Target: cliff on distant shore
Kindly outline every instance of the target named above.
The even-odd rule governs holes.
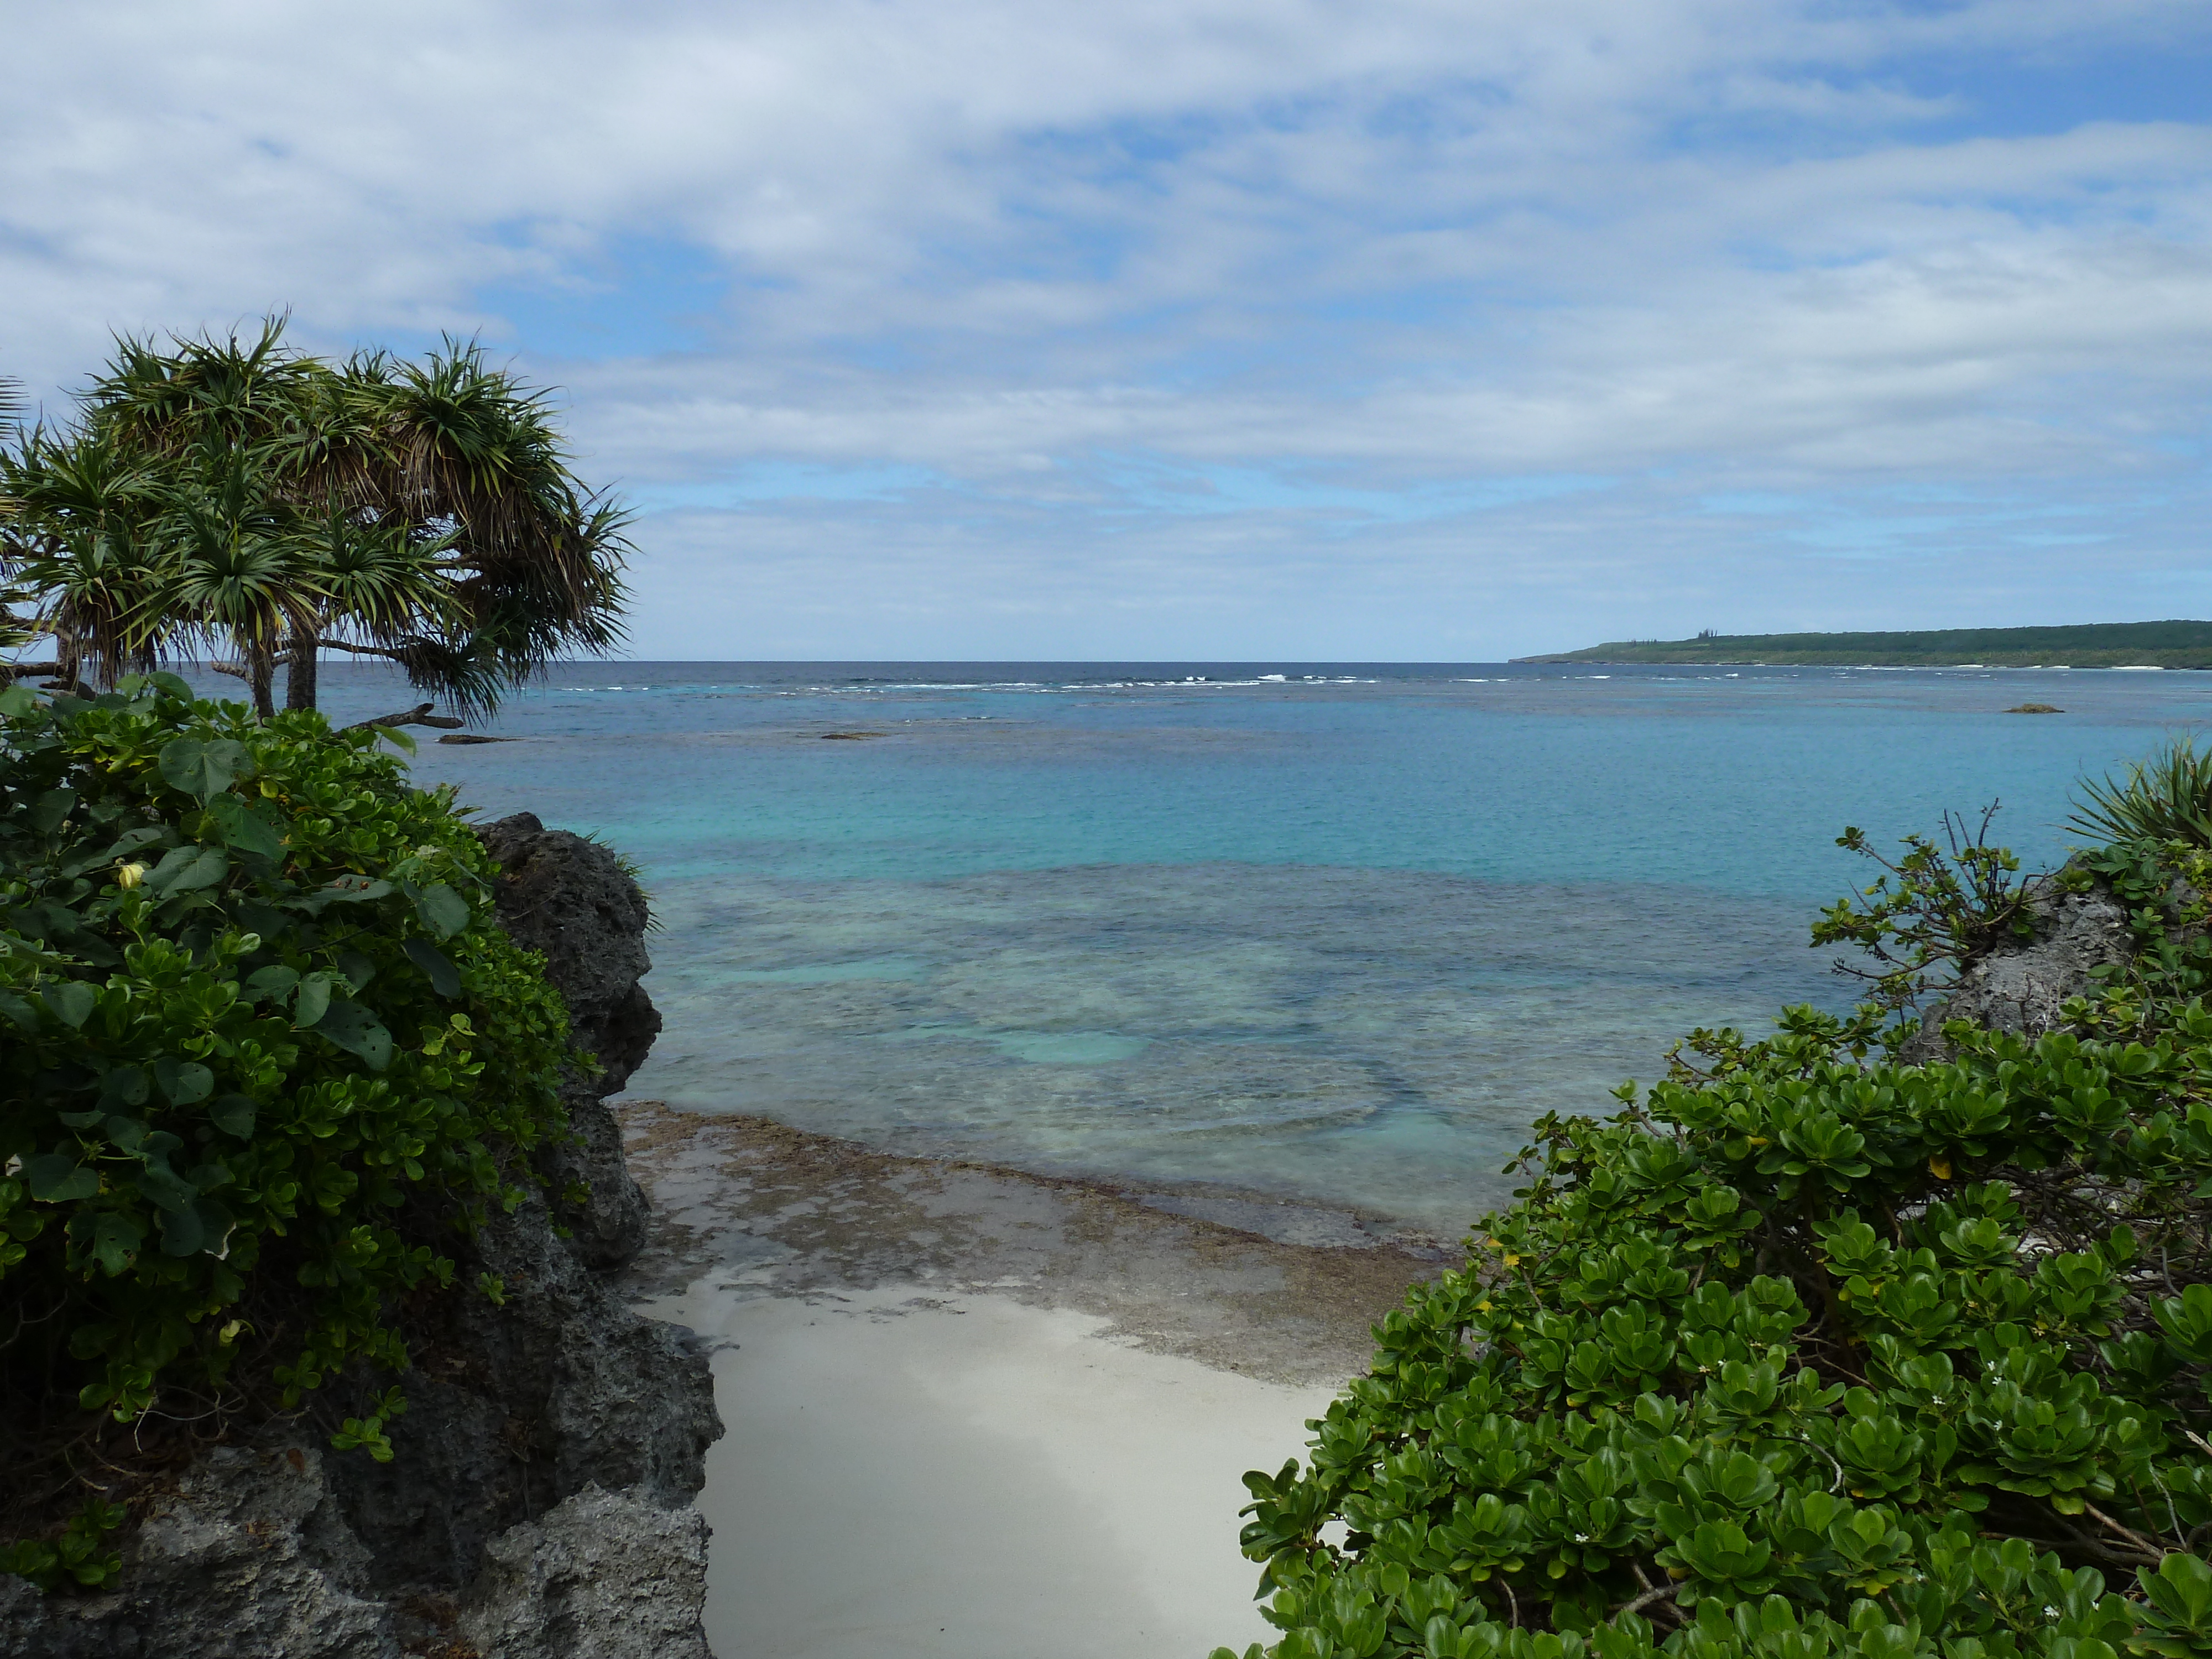
[[[416,1341],[408,1412],[392,1426],[392,1462],[331,1452],[306,1425],[279,1425],[201,1456],[127,1543],[119,1589],[102,1595],[42,1596],[24,1579],[0,1577],[0,1655],[9,1659],[398,1659],[410,1653],[443,1659],[707,1659],[702,1627],[707,1525],[690,1503],[703,1480],[703,1450],[720,1433],[706,1361],[679,1329],[638,1316],[602,1273],[627,1261],[642,1244],[645,1210],[603,1097],[620,1088],[649,1048],[660,1021],[638,981],[647,970],[645,899],[607,850],[523,814],[493,824],[483,837],[502,867],[499,919],[518,940],[545,953],[549,976],[568,1004],[578,1047],[598,1054],[599,1071],[569,1068],[562,1093],[579,1142],[544,1155],[556,1211],[534,1196],[459,1252],[464,1281],[489,1272],[505,1280],[503,1304],[462,1296],[437,1298],[433,1327]]]
[[[2171,621],[2053,627],[1850,633],[1804,633],[1744,635],[1707,635],[1685,641],[1616,641],[1571,652],[1514,659],[1523,663],[1919,666],[2212,668],[2212,622]]]

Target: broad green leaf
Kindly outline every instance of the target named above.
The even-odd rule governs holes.
[[[281,1000],[289,995],[301,982],[301,974],[288,966],[275,964],[257,970],[246,978],[246,986],[250,995],[254,1000],[265,997]]]
[[[41,793],[34,800],[27,815],[29,825],[37,834],[49,834],[60,826],[76,802],[76,792],[65,787]]]
[[[161,1220],[161,1246],[163,1254],[174,1257],[188,1256],[199,1252],[206,1243],[204,1230],[196,1212],[189,1204],[184,1207],[165,1210]]]
[[[362,876],[341,877],[329,885],[307,896],[301,903],[312,914],[318,914],[331,903],[368,902],[386,896],[394,890],[389,882]]]
[[[460,977],[451,960],[428,941],[417,937],[410,937],[403,943],[403,949],[408,957],[428,978],[436,994],[443,998],[451,999],[459,995]]]
[[[38,1023],[34,1011],[27,1002],[10,993],[0,992],[0,1014],[26,1030],[35,1030]]]
[[[175,787],[206,802],[228,788],[233,781],[253,775],[253,763],[242,744],[229,738],[205,740],[179,737],[163,746],[157,761],[164,779]]]
[[[356,994],[363,990],[374,977],[376,970],[373,961],[360,951],[349,949],[337,953],[335,965]]]
[[[96,992],[91,985],[80,981],[65,981],[47,985],[41,993],[42,1000],[55,1016],[74,1030],[82,1028],[93,1012],[96,1002]]]
[[[0,717],[16,718],[31,713],[37,706],[36,699],[29,689],[18,681],[0,690]]]
[[[125,1215],[112,1212],[100,1215],[94,1225],[91,1252],[109,1277],[118,1276],[125,1271],[143,1239],[143,1230]]]
[[[228,870],[228,857],[219,847],[187,845],[172,848],[144,878],[144,886],[155,895],[203,889],[221,881]]]
[[[160,1160],[147,1162],[133,1183],[139,1193],[151,1203],[162,1210],[174,1212],[189,1209],[199,1194],[194,1188]]]
[[[215,1101],[209,1111],[210,1121],[219,1129],[240,1139],[251,1138],[255,1125],[257,1109],[256,1103],[249,1097],[234,1093],[222,1096]]]
[[[195,1103],[206,1098],[212,1091],[214,1078],[209,1067],[196,1062],[179,1062],[167,1056],[155,1061],[154,1071],[156,1082],[172,1104],[180,1106]]]
[[[234,795],[223,794],[211,801],[208,809],[226,843],[235,849],[275,860],[283,858],[283,846],[280,833],[264,811]]]
[[[416,911],[425,927],[440,941],[447,940],[467,926],[472,914],[466,901],[447,884],[440,881],[421,890],[415,900]]]
[[[332,985],[328,974],[315,973],[300,981],[297,997],[294,1006],[294,1024],[303,1028],[313,1028],[323,1019],[331,1003]]]
[[[362,1005],[348,1000],[334,1000],[313,1029],[320,1035],[339,1047],[360,1056],[372,1071],[382,1071],[388,1063],[393,1052],[393,1041],[388,1030]]]
[[[100,1188],[97,1173],[64,1153],[38,1155],[25,1160],[23,1170],[32,1197],[44,1202],[67,1202],[95,1197]]]
[[[104,1103],[135,1106],[143,1104],[149,1096],[149,1076],[143,1068],[134,1065],[118,1066],[108,1072],[101,1080],[100,1098]]]

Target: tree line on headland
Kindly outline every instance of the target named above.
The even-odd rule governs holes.
[[[1616,641],[1571,652],[1515,659],[1524,663],[1559,663],[1856,666],[2112,667],[2212,668],[2212,622],[2170,621],[2037,627],[1873,632],[1831,632],[1729,635],[1706,631],[1689,640]]]

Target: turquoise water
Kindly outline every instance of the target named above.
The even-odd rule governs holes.
[[[615,841],[641,864],[661,920],[650,988],[668,1026],[633,1089],[701,1109],[750,1112],[886,1146],[1146,1182],[1208,1181],[1353,1205],[1395,1219],[1455,1231],[1504,1190],[1497,1170],[1546,1110],[1604,1110],[1612,1084],[1657,1074],[1667,1041],[1699,1023],[1761,1024],[1784,1001],[1847,1005],[1851,990],[1804,941],[1814,909],[1874,872],[1832,843],[1846,823],[1887,840],[2000,799],[1999,836],[2035,861],[2063,857],[2068,788],[2202,719],[2212,677],[2161,672],[1641,669],[1565,666],[621,664],[569,667],[511,702],[491,730],[524,741],[469,748],[425,744],[415,768],[491,817],[518,810]],[[348,718],[414,701],[374,671],[326,670],[331,713]],[[2002,714],[2029,699],[2063,706],[2058,717]]]

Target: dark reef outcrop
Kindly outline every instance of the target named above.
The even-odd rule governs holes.
[[[562,992],[570,1012],[574,1046],[594,1057],[598,1069],[571,1065],[562,1093],[580,1144],[546,1149],[538,1162],[554,1194],[576,1184],[589,1191],[580,1204],[556,1203],[587,1264],[599,1268],[625,1263],[643,1246],[647,1204],[623,1163],[619,1127],[602,1100],[622,1087],[648,1053],[663,1022],[640,981],[651,965],[642,941],[651,921],[646,897],[609,848],[568,832],[546,830],[534,815],[523,812],[499,821],[483,831],[483,840],[504,872],[497,896],[499,919],[513,938],[545,955],[549,977]]]
[[[521,814],[490,826],[483,839],[502,868],[497,914],[514,936],[546,956],[548,976],[569,1004],[577,1047],[598,1063],[571,1065],[562,1090],[578,1140],[539,1155],[550,1194],[494,1221],[459,1256],[462,1284],[489,1272],[504,1280],[502,1305],[469,1293],[437,1297],[414,1337],[408,1412],[390,1427],[394,1462],[325,1452],[319,1433],[289,1425],[203,1455],[126,1543],[121,1588],[103,1595],[41,1597],[25,1580],[0,1577],[0,1659],[133,1659],[281,1656],[288,1659],[702,1659],[706,1523],[690,1503],[703,1480],[703,1451],[720,1432],[706,1359],[679,1328],[641,1317],[602,1273],[634,1256],[644,1239],[646,1205],[623,1159],[618,1127],[603,1102],[643,1060],[661,1023],[643,988],[647,902],[608,849]]]

